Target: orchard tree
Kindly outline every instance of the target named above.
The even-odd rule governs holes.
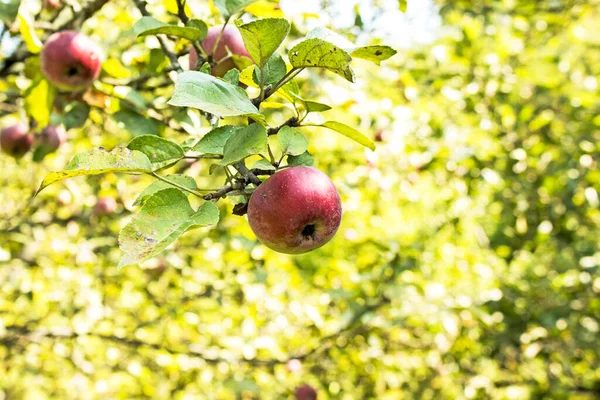
[[[157,180],[139,195],[140,212],[121,232],[119,243],[124,253],[121,266],[139,263],[155,256],[185,232],[193,228],[215,225],[220,217],[215,202],[227,196],[235,200],[234,214],[243,215],[249,210],[250,225],[260,240],[271,249],[287,253],[302,253],[322,246],[333,237],[341,221],[341,201],[335,188],[327,176],[312,167],[313,163],[302,127],[320,126],[336,131],[365,146],[374,149],[372,141],[352,127],[338,121],[327,121],[319,125],[303,123],[308,113],[329,110],[329,106],[304,99],[294,78],[307,68],[321,68],[339,75],[351,82],[355,80],[351,65],[352,58],[363,58],[378,64],[396,53],[388,46],[356,46],[341,36],[325,28],[314,29],[290,49],[286,61],[277,51],[290,31],[290,23],[282,18],[261,18],[246,22],[236,18],[250,2],[215,2],[225,22],[222,26],[209,28],[205,22],[188,15],[183,1],[178,4],[179,23],[164,23],[153,18],[143,2],[136,3],[143,17],[131,28],[139,37],[157,35],[174,72],[174,92],[168,103],[171,107],[197,108],[213,128],[199,139],[193,137],[180,143],[155,135],[140,135],[124,146],[107,151],[103,148],[93,149],[74,157],[64,171],[51,173],[43,181],[38,192],[54,182],[70,177],[115,172],[152,175]],[[48,37],[41,53],[41,68],[49,83],[71,96],[88,87],[98,76],[100,65],[100,50],[85,35],[72,31],[60,31]],[[187,159],[212,162],[210,174],[221,172],[226,176],[223,185],[217,189],[197,188],[195,180],[184,175],[162,175],[161,171]],[[189,41],[194,52],[189,66],[199,66],[199,71],[183,71],[174,53],[168,48],[167,38]],[[266,101],[291,108],[293,114],[281,124],[274,125],[264,107]],[[205,200],[196,211],[189,205],[189,194]],[[240,57],[246,58],[249,65],[241,70],[235,68]],[[239,87],[240,82],[252,88],[253,96]]]
[[[329,110],[330,106],[305,99],[295,79],[304,70],[318,68],[332,72],[351,82],[356,80],[350,63],[356,57],[378,64],[395,54],[394,49],[384,45],[358,46],[326,28],[316,28],[295,42],[284,57],[278,52],[290,32],[290,24],[285,18],[256,18],[246,21],[238,18],[253,1],[216,1],[215,6],[224,23],[213,27],[189,14],[184,1],[177,1],[177,21],[159,21],[152,16],[145,2],[135,1],[142,16],[131,28],[137,37],[155,36],[170,64],[166,87],[173,80],[174,89],[166,109],[153,110],[158,120],[165,122],[181,109],[196,109],[210,123],[210,130],[193,129],[186,140],[177,142],[164,135],[141,134],[125,145],[111,149],[95,148],[75,156],[63,171],[48,173],[37,192],[58,181],[75,176],[104,174],[112,172],[149,175],[157,179],[141,193],[138,202],[141,210],[120,233],[119,244],[124,253],[120,266],[140,263],[155,256],[189,229],[218,224],[220,214],[215,202],[228,197],[235,205],[233,213],[242,216],[248,212],[250,225],[260,241],[276,251],[295,254],[310,251],[326,244],[334,235],[340,225],[342,213],[340,198],[330,179],[312,166],[314,162],[302,129],[326,128],[339,133],[373,150],[375,146],[368,137],[344,122],[331,120],[318,124],[305,122],[308,115]],[[44,42],[40,54],[40,68],[44,78],[33,80],[31,88],[44,85],[48,102],[61,104],[58,111],[51,106],[44,118],[68,125],[73,116],[60,110],[66,101],[72,109],[91,107],[94,96],[107,90],[114,96],[123,87],[129,92],[120,99],[125,107],[136,97],[132,84],[162,77],[159,73],[143,75],[111,88],[106,79],[98,82],[102,53],[98,45],[83,33],[72,30],[62,30],[38,39],[30,28],[33,43]],[[199,187],[192,177],[180,174],[165,174],[161,172],[188,160],[210,163],[209,175],[224,175],[222,185],[214,189]],[[46,153],[57,150],[65,136],[54,128],[47,128],[42,132],[40,148]],[[190,49],[189,60],[190,70],[184,72],[173,46]],[[289,116],[278,124],[271,111],[274,107],[287,109]],[[197,209],[191,208],[189,195],[205,200]],[[115,207],[103,206],[95,205],[99,213],[106,214]],[[184,131],[180,124],[175,130]]]

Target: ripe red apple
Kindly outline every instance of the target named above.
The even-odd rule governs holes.
[[[299,254],[309,252],[326,244],[335,234],[341,222],[342,210],[340,197],[333,183],[326,174],[312,167],[299,166],[284,169],[276,173],[256,188],[250,199],[248,206],[248,220],[253,231],[259,240],[266,246],[278,252],[290,254]]]
[[[66,141],[67,137],[66,131],[62,125],[54,126],[56,125],[47,125],[41,132],[39,136],[39,145],[43,150],[47,154],[54,152]]]
[[[77,92],[81,91],[88,87],[99,75],[101,67],[101,53],[100,49],[90,38],[83,34],[73,31],[62,31],[53,34],[48,38],[41,52],[41,64],[42,72],[49,81],[59,89],[64,91]]]
[[[117,207],[117,203],[115,199],[111,197],[100,197],[94,207],[94,213],[101,216],[111,214],[115,212]]]
[[[249,54],[245,47],[242,37],[238,29],[231,25],[227,25],[224,30],[222,25],[209,28],[207,35],[202,42],[202,44],[207,53],[213,55],[213,59],[216,64],[212,68],[211,75],[221,77],[227,72],[236,67],[233,58],[229,57],[221,62],[221,60],[228,56],[229,52],[235,55],[250,58]],[[189,56],[189,70],[196,70],[196,66],[198,59],[198,54],[192,46]],[[222,30],[223,32],[215,51],[212,53],[214,45]]]
[[[17,124],[12,126],[4,128],[0,133],[0,148],[6,153],[16,158],[19,158],[25,155],[31,148],[33,144],[33,136],[29,134],[29,131],[27,126],[23,124]]]
[[[306,384],[303,385],[298,387],[295,391],[295,396],[296,400],[316,400],[317,398],[317,393],[315,389],[311,386]]]

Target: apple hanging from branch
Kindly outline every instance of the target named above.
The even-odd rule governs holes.
[[[333,183],[326,174],[315,168],[303,166],[299,166],[280,170],[255,189],[251,197],[248,206],[248,218],[250,226],[257,237],[263,244],[271,249],[282,253],[293,254],[299,254],[308,252],[318,248],[330,241],[337,231],[341,222],[342,210],[340,197]]]
[[[311,386],[307,384],[305,384],[296,388],[294,395],[296,400],[316,400],[317,398],[317,391]]]
[[[3,152],[15,158],[21,158],[28,152],[29,152],[33,144],[33,135],[30,134],[28,127],[24,124],[20,123],[15,125],[4,128],[0,133],[0,146]]]
[[[67,138],[67,134],[65,128],[61,125],[48,125],[41,131],[38,140],[39,147],[43,149],[44,153],[47,154],[57,151],[62,144],[66,142]]]
[[[84,90],[96,80],[100,72],[101,66],[101,52],[99,47],[87,36],[78,32],[72,31],[62,31],[53,34],[48,38],[41,52],[41,68],[44,75],[52,84],[62,91],[73,92],[79,92]]]
[[[211,70],[211,75],[220,77],[224,76],[226,72],[236,67],[234,60],[229,54],[248,58],[250,61],[250,56],[245,46],[241,35],[238,29],[234,26],[230,25],[226,25],[224,29],[222,25],[209,27],[207,35],[202,42],[202,45],[208,54],[212,55],[214,64]],[[189,60],[189,70],[197,70],[198,55],[193,46],[190,51]],[[219,38],[219,41],[215,49],[215,44]]]

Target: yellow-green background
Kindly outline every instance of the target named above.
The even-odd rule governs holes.
[[[189,232],[161,256],[138,267],[118,269],[118,232],[136,210],[130,205],[151,179],[114,175],[73,179],[50,187],[31,204],[31,194],[46,172],[63,168],[72,156],[93,146],[111,147],[125,143],[133,136],[107,115],[115,111],[113,102],[103,113],[95,109],[84,129],[69,131],[69,143],[39,164],[0,155],[0,399],[288,399],[302,381],[317,388],[321,399],[591,399],[600,397],[600,171],[598,167],[600,132],[600,4],[597,0],[565,1],[443,1],[431,10],[442,18],[432,43],[411,43],[381,67],[356,62],[358,84],[352,85],[329,73],[310,71],[301,75],[304,96],[335,106],[325,116],[358,128],[371,138],[380,130],[384,135],[374,154],[333,131],[305,130],[318,167],[333,179],[343,199],[344,218],[337,236],[324,248],[302,256],[279,255],[258,244],[245,219],[231,215],[232,203],[219,202],[222,218],[217,227]],[[138,17],[131,3],[114,0],[83,26],[107,52],[104,74],[125,80],[147,62],[149,41],[136,43],[126,33]],[[324,4],[321,14],[295,14],[291,41],[316,24],[327,24],[333,7]],[[118,213],[103,218],[92,215],[96,196],[115,196],[119,202]],[[202,186],[222,183],[208,176],[209,163],[202,161],[189,170]],[[356,26],[340,30],[347,35],[370,35],[356,7]],[[163,88],[145,97],[163,105],[173,89]],[[288,372],[284,361],[295,356],[303,357],[300,372]],[[202,18],[211,15],[206,2],[192,2]],[[151,9],[159,17],[170,18],[159,0]],[[369,1],[370,12],[385,11],[383,2]],[[159,128],[164,136],[183,141],[186,136]],[[19,84],[11,77],[0,81],[4,89]]]

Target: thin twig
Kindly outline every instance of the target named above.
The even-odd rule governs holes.
[[[158,40],[162,50],[169,60],[174,69],[179,72],[183,72],[183,69],[179,63],[177,59],[177,55],[169,50],[165,40],[160,36],[156,36],[157,40]],[[147,11],[145,2],[141,0],[134,0],[135,5],[143,16],[151,16],[149,12]]]
[[[199,192],[211,192],[220,190],[218,189],[201,189],[193,190],[186,187],[178,184],[162,176],[155,173],[156,172],[152,172],[149,174],[157,179],[162,181],[174,187],[187,192],[196,196],[203,199],[204,195]]]

